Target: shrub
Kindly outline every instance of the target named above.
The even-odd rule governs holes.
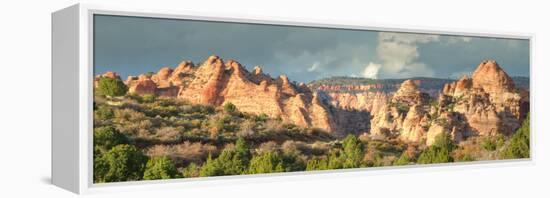
[[[121,144],[114,147],[110,150],[102,155],[98,156],[94,159],[94,181],[99,183],[104,182],[132,181],[141,179],[145,168],[145,164],[148,160],[146,156],[141,153],[136,147],[125,144]]]
[[[470,138],[471,139],[461,142],[460,146],[459,146],[453,150],[452,155],[453,158],[455,162],[472,161],[474,161],[478,159],[483,160],[490,159],[494,159],[496,153],[493,152],[483,148],[483,142],[484,138],[480,139]],[[493,144],[498,151],[499,147],[495,144],[493,143]],[[491,138],[492,142],[496,142],[495,139]]]
[[[283,153],[282,155],[283,167],[285,172],[300,171],[304,171],[306,168],[306,163],[305,156],[298,155],[297,153]]]
[[[267,152],[253,157],[250,162],[250,166],[248,170],[249,175],[250,174],[267,173],[284,172],[285,170],[283,164],[283,160],[279,153],[273,152]]]
[[[238,110],[237,109],[235,105],[229,102],[225,103],[223,107],[225,112],[230,113],[228,114],[232,114],[234,113]]]
[[[114,112],[107,106],[102,106],[104,105],[97,107],[97,110],[95,110],[94,115],[95,116],[94,119],[99,120],[108,120],[113,118],[114,116]]]
[[[493,151],[497,149],[497,147],[496,140],[493,139],[489,137],[487,137],[483,139],[481,143],[482,148],[483,148],[488,151]]]
[[[268,152],[277,152],[279,149],[279,145],[274,141],[267,141],[269,142],[265,142],[261,144],[260,145],[256,150],[257,153],[260,154]]]
[[[141,99],[140,102],[147,103],[151,103],[155,101],[156,97],[154,94],[146,94],[142,96],[141,95]]]
[[[178,177],[178,173],[175,166],[169,158],[165,156],[161,157],[155,157],[151,159],[147,162],[143,177],[143,179],[147,180],[166,179],[176,178]]]
[[[258,122],[264,122],[268,120],[269,118],[269,116],[267,114],[263,113],[261,114],[260,114],[255,117],[255,121]]]
[[[169,127],[163,127],[157,129],[155,134],[155,138],[161,141],[168,142],[175,142],[181,140],[182,136],[182,130],[181,128]]]
[[[508,144],[504,147],[502,152],[500,153],[500,157],[504,159],[530,158],[530,122],[530,116],[528,115],[524,120],[521,126],[515,133],[510,140]]]
[[[97,149],[102,152],[105,152],[109,150],[113,147],[120,144],[128,144],[129,142],[128,138],[124,135],[119,132],[118,130],[111,126],[106,126],[102,127],[96,128],[94,130],[93,139],[94,149]]]
[[[156,145],[151,147],[146,151],[147,155],[152,156],[166,156],[172,159],[177,165],[181,165],[181,164],[194,162],[195,163],[199,163],[205,160],[209,153],[216,154],[218,153],[216,146],[208,144],[201,144],[200,142],[192,143],[187,141],[183,143],[175,145]]]
[[[282,122],[283,121],[270,119],[266,121],[264,125],[265,129],[266,132],[271,133],[279,133],[284,131],[285,129],[282,123]]]
[[[298,142],[293,140],[286,140],[281,146],[281,150],[282,150],[284,154],[293,155],[298,155],[302,153],[302,150],[307,150],[307,147],[309,147],[302,142]]]
[[[405,152],[403,152],[399,158],[395,161],[393,165],[398,166],[404,165],[408,165],[412,163],[411,162],[409,158],[409,155]]]
[[[113,96],[121,96],[125,95],[128,89],[126,85],[119,79],[118,78],[114,78],[100,77],[98,82],[97,91],[96,89],[98,95]]]
[[[437,136],[436,137],[434,144],[426,149],[426,150],[422,152],[418,158],[417,162],[421,164],[440,163],[452,162],[453,160],[451,153],[454,148],[454,145],[451,140],[448,134],[443,133]]]
[[[456,156],[455,161],[460,162],[475,161],[475,158],[469,153],[467,153],[459,157],[457,157]]]
[[[240,128],[238,132],[237,131],[237,136],[240,137],[249,137],[253,136],[256,132],[255,131],[255,122],[250,120],[245,120],[244,122],[240,124]]]
[[[365,154],[364,158],[364,162],[367,167],[376,167],[383,166],[384,164],[384,162],[383,157],[381,153],[378,149],[369,147],[369,149],[367,153]]]

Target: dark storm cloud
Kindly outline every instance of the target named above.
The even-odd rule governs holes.
[[[273,76],[285,74],[293,80],[304,82],[331,76],[361,76],[385,78],[424,76],[452,77],[461,72],[470,71],[484,58],[494,58],[513,75],[528,75],[528,43],[524,41],[513,42],[500,39],[476,39],[404,34],[382,33],[366,31],[263,25],[145,18],[110,16],[95,16],[95,59],[94,63],[96,74],[111,70],[119,73],[124,77],[128,75],[136,75],[150,71],[155,71],[164,66],[176,66],[181,60],[191,60],[196,63],[204,60],[210,55],[215,54],[225,59],[235,59],[249,69],[256,65],[261,65],[265,71]]]

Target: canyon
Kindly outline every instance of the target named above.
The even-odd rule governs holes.
[[[178,98],[194,103],[217,106],[232,103],[242,112],[258,115],[262,114],[304,127],[319,128],[340,137],[350,134],[363,135],[373,139],[395,138],[405,142],[433,144],[435,137],[441,134],[448,134],[456,143],[473,136],[512,135],[529,112],[529,94],[528,79],[519,78],[520,85],[515,83],[515,78],[510,77],[494,60],[486,60],[481,62],[471,76],[464,76],[458,80],[429,78],[393,79],[372,79],[341,77],[335,77],[313,81],[307,84],[292,82],[285,74],[274,78],[263,72],[261,66],[256,66],[250,72],[235,60],[225,60],[213,54],[198,66],[190,61],[183,61],[175,68],[165,67],[150,75],[129,76],[124,82],[128,87],[128,94]],[[121,79],[119,75],[113,72],[108,72],[96,77],[96,83],[101,77]]]

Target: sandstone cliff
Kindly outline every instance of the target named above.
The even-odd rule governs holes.
[[[499,65],[495,60],[488,60],[482,62],[475,71],[471,78],[465,77],[455,82],[445,85],[442,94],[452,101],[453,111],[463,114],[468,122],[473,134],[484,135],[494,135],[499,133],[510,134],[514,132],[518,127],[528,110],[528,94],[520,94],[523,92],[516,88],[513,81]]]
[[[320,128],[338,135],[344,134],[343,128],[339,128],[336,123],[335,113],[328,108],[328,104],[303,84],[299,85],[294,84],[284,75],[274,79],[263,73],[260,67],[255,67],[252,72],[247,71],[241,64],[233,60],[224,61],[219,56],[211,56],[200,65],[196,67],[189,61],[184,61],[174,69],[166,67],[162,68],[155,74],[149,77],[142,75],[138,77],[129,77],[126,83],[129,87],[129,92],[137,94],[154,94],[167,97],[177,97],[197,104],[208,104],[217,106],[232,102],[241,112],[256,114],[266,114],[271,117],[279,117],[285,121],[301,126]]]
[[[409,142],[424,142],[428,145],[432,144],[436,136],[443,133],[450,135],[455,142],[460,141],[471,136],[487,136],[499,134],[510,135],[516,130],[529,109],[529,93],[528,89],[516,87],[512,78],[493,60],[482,61],[471,77],[465,76],[455,81],[449,81],[441,85],[437,94],[430,94],[422,91],[420,84],[424,83],[426,89],[426,82],[418,80],[405,80],[395,88],[395,91],[382,91],[375,88],[384,86],[380,84],[368,85],[357,85],[354,80],[352,85],[345,85],[347,79],[342,80],[322,81],[309,86],[324,91],[329,96],[331,105],[341,109],[353,109],[367,111],[371,116],[369,133],[372,138],[397,138]],[[332,85],[326,83],[333,81],[338,84]]]
[[[143,95],[150,94],[165,97],[177,97],[195,103],[219,106],[228,103],[233,103],[240,111],[255,114],[266,114],[300,126],[320,128],[339,136],[351,133],[358,134],[368,133],[371,138],[396,138],[406,142],[425,143],[430,146],[438,135],[444,133],[449,135],[457,142],[472,136],[487,136],[499,134],[510,135],[516,130],[529,109],[529,90],[516,87],[512,78],[493,60],[484,61],[480,64],[471,77],[465,76],[456,81],[427,79],[399,80],[388,80],[388,83],[379,83],[364,85],[357,84],[355,79],[338,80],[335,86],[324,81],[306,85],[293,83],[284,75],[274,78],[264,73],[261,67],[257,66],[250,72],[234,59],[225,61],[217,56],[211,56],[199,66],[195,66],[191,61],[183,61],[176,68],[164,67],[152,75],[129,76],[125,82],[128,86],[130,93]],[[108,72],[96,77],[120,78],[115,72]],[[373,79],[366,79],[365,82],[372,83]],[[438,86],[440,91],[433,93]]]

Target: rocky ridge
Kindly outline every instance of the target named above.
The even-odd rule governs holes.
[[[457,142],[471,136],[487,136],[499,134],[511,135],[518,127],[529,109],[529,90],[516,87],[512,78],[493,60],[482,61],[471,77],[465,76],[455,81],[445,81],[437,94],[425,92],[426,88],[433,91],[443,81],[435,80],[436,85],[426,85],[426,81],[415,79],[402,81],[393,91],[376,90],[390,85],[375,84],[366,86],[354,84],[316,85],[294,84],[284,75],[274,78],[263,72],[258,65],[250,72],[234,59],[225,61],[217,56],[211,56],[198,67],[189,61],[183,61],[174,69],[167,67],[161,68],[157,73],[150,75],[129,76],[125,82],[129,88],[129,93],[142,95],[151,94],[164,97],[176,97],[195,103],[219,106],[229,102],[235,105],[240,111],[255,114],[265,114],[271,117],[277,117],[300,126],[320,128],[340,136],[350,133],[367,134],[372,138],[397,138],[403,141],[431,145],[438,134],[447,133]],[[115,72],[108,72],[98,77],[120,78]],[[333,91],[342,88],[351,90],[350,92]]]
[[[275,78],[263,73],[261,68],[257,66],[250,72],[239,63],[233,60],[224,61],[220,57],[212,55],[198,67],[189,61],[183,61],[174,69],[167,67],[162,68],[156,73],[150,76],[143,75],[137,76],[129,76],[125,82],[129,88],[129,93],[141,95],[151,94],[166,97],[177,97],[193,103],[218,106],[228,103],[232,103],[242,112],[257,114],[265,114],[274,118],[280,118],[284,121],[305,127],[315,127],[337,134],[343,134],[335,121],[333,110],[329,109],[328,105],[318,94],[313,92],[304,84],[295,85],[284,75]]]

